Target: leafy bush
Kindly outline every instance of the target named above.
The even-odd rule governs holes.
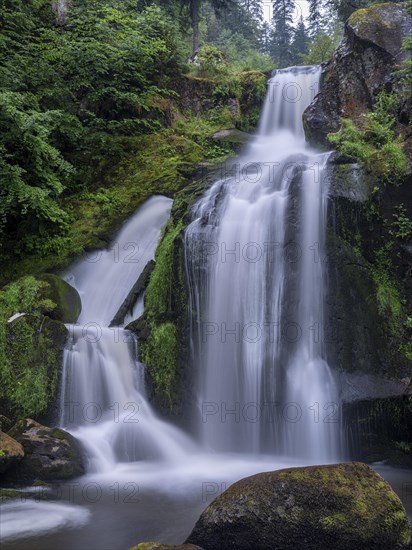
[[[392,226],[395,228],[391,230],[391,234],[398,238],[403,239],[408,239],[412,237],[412,220],[408,217],[405,205],[401,204],[396,207],[396,211],[393,215],[393,219]]]
[[[338,148],[343,154],[365,163],[369,161],[375,150],[374,147],[365,141],[362,132],[357,127],[351,119],[343,119],[342,122],[341,129],[336,133],[327,135],[331,144]]]
[[[363,115],[357,126],[351,119],[343,119],[340,131],[328,135],[329,141],[344,154],[367,165],[370,170],[377,172],[384,182],[399,184],[405,176],[407,171],[407,158],[401,146],[401,136],[395,136],[396,117],[398,106],[398,99],[396,95],[382,92],[377,97],[374,111]]]

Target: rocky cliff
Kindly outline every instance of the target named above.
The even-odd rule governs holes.
[[[362,161],[336,152],[330,157],[328,176],[329,195],[326,266],[328,275],[327,318],[335,337],[329,346],[329,362],[337,369],[344,406],[344,420],[352,434],[356,427],[355,441],[350,442],[351,452],[363,459],[379,459],[397,452],[396,463],[411,461],[411,436],[402,419],[409,418],[412,409],[411,398],[402,397],[402,378],[412,374],[412,212],[410,142],[411,96],[397,73],[408,53],[402,49],[403,39],[412,32],[412,19],[404,4],[377,4],[355,12],[346,23],[344,37],[332,60],[324,66],[319,94],[303,115],[308,140],[315,145],[331,148],[326,135],[339,130],[343,118],[352,120],[355,127],[364,131],[366,114],[375,108],[378,95],[382,92],[397,94],[399,102],[394,118],[393,143],[397,142],[410,159],[406,177],[386,179],[372,156]],[[368,456],[358,454],[367,447]],[[388,396],[397,396],[394,401],[387,401]],[[381,404],[376,400],[386,398]]]
[[[403,38],[412,33],[412,19],[406,8],[406,4],[385,3],[371,6],[354,12],[345,25],[345,34],[331,61],[324,65],[320,92],[303,116],[308,138],[312,143],[327,145],[326,135],[339,129],[341,116],[355,119],[373,106],[377,95],[383,88],[387,91],[399,91],[399,84],[393,73],[406,58],[407,52],[401,49]],[[410,98],[405,97],[401,112],[410,110],[411,104]]]

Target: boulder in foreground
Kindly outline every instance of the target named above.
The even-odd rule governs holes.
[[[263,549],[293,550],[300,548],[307,550],[330,548],[334,550],[346,550],[350,548],[384,550],[410,547],[411,531],[405,511],[399,499],[386,481],[366,464],[353,462],[333,465],[293,468],[258,474],[241,480],[230,487],[208,506],[196,524],[186,543],[196,544],[207,550],[215,550],[220,548],[242,550]]]
[[[8,471],[13,480],[21,482],[31,482],[37,479],[47,481],[68,479],[79,476],[85,473],[81,450],[75,438],[65,431],[58,428],[48,428],[30,419],[23,419],[16,424],[9,433],[24,449],[24,458],[13,468]]]
[[[24,451],[22,445],[18,442],[9,436],[5,433],[0,431],[0,473],[4,472],[12,466],[19,462],[24,456]]]

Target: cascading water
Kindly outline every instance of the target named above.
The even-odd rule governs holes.
[[[69,327],[73,338],[65,354],[61,403],[63,410],[61,423],[83,442],[90,460],[88,476],[59,484],[57,501],[16,500],[1,505],[2,543],[11,550],[94,548],[128,548],[140,541],[155,540],[179,545],[187,537],[202,510],[220,492],[237,479],[260,472],[339,458],[336,387],[326,359],[325,343],[323,250],[327,186],[324,169],[328,154],[318,154],[305,144],[300,115],[316,93],[320,69],[308,67],[278,71],[270,83],[259,133],[231,172],[215,184],[195,207],[194,218],[185,235],[188,280],[190,284],[193,353],[199,373],[199,415],[198,430],[206,447],[220,451],[233,451],[225,455],[200,452],[182,432],[157,418],[146,401],[141,366],[134,360],[136,341],[121,327],[108,327],[154,250],[172,203],[164,197],[151,198],[126,224],[109,250],[87,257],[73,266],[65,276],[82,294],[83,310],[77,326]],[[142,310],[141,297],[133,313],[125,319],[136,318]],[[99,498],[87,499],[89,487],[102,494]],[[396,472],[399,493],[403,478]]]
[[[302,120],[303,112],[316,95],[320,74],[319,67],[300,67],[277,71],[270,81],[259,131],[245,153],[195,206],[194,220],[187,230],[185,239],[187,270],[191,294],[193,359],[199,374],[199,429],[207,446],[218,451],[271,452],[309,461],[331,462],[338,457],[337,392],[331,371],[326,361],[323,301],[325,283],[322,260],[324,240],[327,185],[324,169],[328,155],[312,151],[305,142]]]
[[[137,343],[131,333],[120,327],[109,327],[110,323],[148,261],[152,258],[163,227],[169,215],[172,201],[164,197],[153,197],[143,205],[125,226],[109,249],[97,252],[80,261],[66,275],[66,279],[79,290],[82,298],[82,312],[77,324],[70,326],[71,342],[64,355],[61,403],[61,425],[69,430],[83,443],[89,458],[89,471],[108,471],[118,462],[129,462],[145,459],[168,459],[181,458],[190,448],[190,442],[179,430],[157,418],[145,397],[142,366],[135,361]]]

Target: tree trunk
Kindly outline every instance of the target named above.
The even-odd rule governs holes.
[[[191,15],[193,35],[193,55],[197,52],[199,48],[199,16],[200,0],[191,0]]]

